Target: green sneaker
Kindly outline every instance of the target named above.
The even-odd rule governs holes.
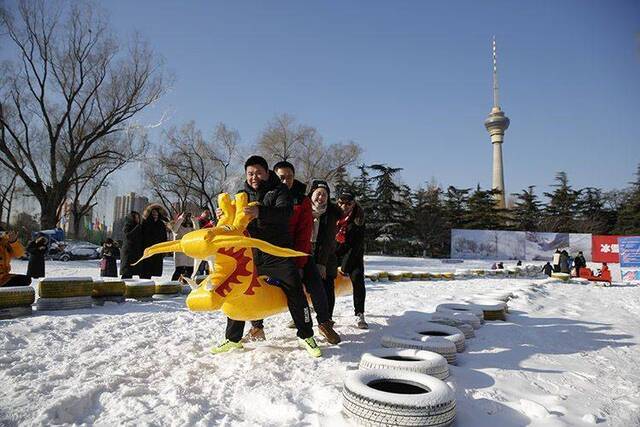
[[[210,352],[213,354],[218,354],[227,352],[238,349],[243,349],[243,347],[242,343],[238,342],[234,342],[227,339],[219,345],[211,348]]]
[[[303,347],[311,356],[316,357],[321,357],[321,351],[316,342],[313,336],[308,338],[304,339],[299,338],[298,341],[301,347]]]

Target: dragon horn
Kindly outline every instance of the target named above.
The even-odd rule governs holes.
[[[214,242],[217,247],[232,247],[255,248],[272,255],[283,257],[295,257],[308,256],[308,254],[290,249],[280,247],[258,239],[241,236],[217,236]]]
[[[180,240],[173,240],[175,241],[170,241],[159,243],[145,249],[143,255],[136,263],[131,264],[135,266],[143,260],[157,254],[165,253],[170,252],[183,252],[182,249]]]

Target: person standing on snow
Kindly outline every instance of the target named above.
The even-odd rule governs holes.
[[[117,259],[120,255],[119,250],[112,239],[108,237],[105,241],[102,248],[102,258],[100,264],[100,277],[117,277]]]
[[[16,231],[5,232],[3,228],[0,227],[0,287],[5,286],[9,287],[16,286],[30,286],[31,280],[27,275],[15,274],[10,273],[11,269],[10,261],[14,258],[19,258],[24,255],[25,251],[23,246],[18,240]]]
[[[570,273],[569,266],[569,256],[567,251],[563,250],[560,254],[560,258],[559,262],[560,272],[563,273],[569,274]]]
[[[142,233],[142,227],[140,214],[136,211],[133,211],[125,218],[123,231],[124,237],[121,252],[120,272],[122,279],[130,279],[135,275],[140,275],[140,265],[133,266],[142,256],[144,251]]]
[[[287,186],[280,181],[275,173],[269,170],[266,160],[259,156],[251,156],[245,163],[245,172],[246,180],[244,186],[240,191],[246,193],[250,202],[258,202],[258,206],[246,206],[243,211],[252,219],[247,228],[251,237],[263,240],[276,246],[291,247],[291,237],[289,233],[289,222],[293,209],[291,198]],[[302,287],[301,279],[293,259],[271,255],[254,249],[254,262],[258,275],[266,275],[283,290],[287,298],[290,313],[296,325],[299,345],[314,357],[321,357],[321,351],[314,338],[309,308]],[[220,345],[211,349],[212,353],[216,354],[242,348],[242,339],[245,322],[233,320],[228,318],[225,339]]]
[[[369,329],[364,314],[366,292],[364,280],[364,236],[365,232],[364,217],[364,212],[351,193],[345,191],[338,199],[338,205],[342,210],[342,217],[338,220],[336,238],[337,243],[336,254],[341,269],[340,273],[350,277],[353,288],[353,301],[357,327],[361,329]]]
[[[311,254],[311,237],[313,229],[313,221],[311,199],[305,195],[306,185],[295,179],[295,167],[290,163],[282,160],[274,166],[273,170],[283,184],[287,186],[293,202],[293,213],[289,221],[289,231],[293,240],[292,249],[305,253]],[[333,329],[330,319],[329,308],[322,278],[314,261],[308,257],[296,257],[295,262],[304,287],[311,298],[312,303],[317,315],[318,329],[330,344],[338,344],[341,340],[339,336]],[[252,327],[244,338],[248,341],[265,339],[263,320],[252,321]]]
[[[584,256],[582,251],[579,251],[577,256],[575,257],[574,264],[576,271],[576,276],[580,278],[580,269],[586,267],[586,260]]]
[[[553,271],[556,272],[560,272],[560,259],[561,253],[559,249],[556,249],[552,259]]]
[[[38,278],[45,277],[45,258],[48,248],[48,238],[43,235],[39,235],[35,240],[31,241],[27,244],[26,252],[29,253],[29,258],[27,272],[27,276],[31,278]]]
[[[181,252],[174,252],[174,259],[175,269],[171,280],[173,281],[178,280],[181,276],[184,277],[189,278],[193,275],[194,267],[194,259]],[[192,220],[191,213],[187,212],[179,215],[177,219],[169,224],[169,227],[173,234],[173,240],[180,240],[183,236],[192,231],[194,231],[194,221]]]
[[[335,304],[335,294],[334,285],[337,274],[337,262],[335,254],[336,244],[336,229],[337,223],[342,214],[341,210],[333,203],[330,200],[330,188],[327,182],[323,180],[314,180],[311,185],[309,196],[311,203],[313,222],[313,228],[311,237],[312,251],[312,259],[315,263],[323,282],[328,304],[329,318],[329,322],[333,326],[333,322],[332,318]]]
[[[159,243],[167,241],[167,218],[166,211],[158,204],[151,204],[143,211],[142,232],[142,240],[143,248],[147,248]],[[140,278],[149,279],[153,276],[162,276],[163,272],[163,260],[164,254],[158,254],[146,259],[142,261],[140,271]]]

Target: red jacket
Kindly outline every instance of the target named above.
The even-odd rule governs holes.
[[[293,213],[289,222],[289,230],[292,238],[293,248],[298,251],[310,254],[312,249],[311,240],[311,236],[313,228],[313,219],[310,199],[305,194],[306,186],[299,181],[295,180],[290,192],[294,204],[293,209]],[[308,257],[296,257],[296,266],[300,269],[304,267],[307,261]]]

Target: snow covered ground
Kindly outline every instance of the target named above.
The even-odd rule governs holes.
[[[518,297],[510,301],[508,322],[487,322],[468,343],[448,381],[457,393],[457,426],[581,426],[585,425],[640,426],[640,353],[637,343],[640,336],[640,288],[620,286],[607,287],[531,279],[489,278],[447,281],[367,283],[367,310],[370,331],[354,329],[351,297],[339,298],[336,305],[336,326],[344,341],[336,347],[322,342],[323,358],[315,360],[297,347],[294,331],[286,328],[288,314],[266,320],[267,342],[247,345],[245,351],[211,356],[208,347],[223,338],[225,322],[220,313],[191,313],[185,309],[184,298],[150,302],[131,301],[78,311],[34,313],[33,317],[0,321],[0,422],[1,426],[80,424],[93,425],[348,425],[341,415],[341,384],[345,372],[356,369],[362,352],[379,346],[381,335],[405,330],[422,321],[438,305],[493,289],[512,290]],[[436,260],[367,257],[367,267],[373,270],[432,271],[488,267],[486,260],[448,266]],[[48,262],[47,275],[98,275],[97,261]],[[17,273],[26,270],[25,261],[13,264]],[[167,259],[164,272],[169,275],[173,267]]]

